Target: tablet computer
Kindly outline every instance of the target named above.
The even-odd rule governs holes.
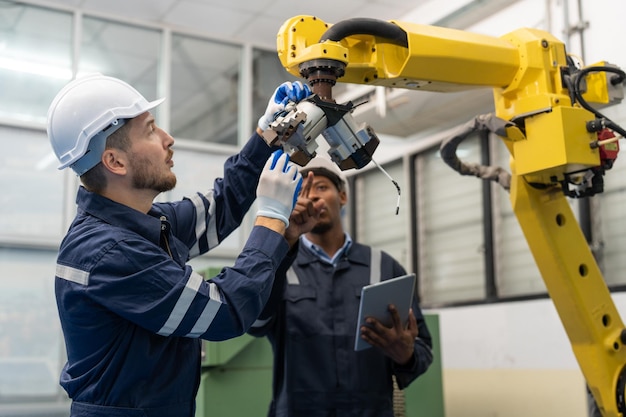
[[[412,273],[406,275],[390,279],[366,286],[362,288],[357,324],[354,350],[357,351],[372,347],[371,345],[361,338],[360,328],[364,324],[367,317],[374,317],[389,328],[392,324],[392,317],[388,309],[389,304],[395,304],[403,324],[407,322],[411,305],[413,299],[416,276]]]

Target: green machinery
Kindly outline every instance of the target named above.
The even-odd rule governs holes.
[[[203,372],[197,400],[196,417],[212,416],[231,417],[265,417],[270,400],[272,380],[272,353],[270,343],[264,338],[255,338],[248,335],[244,335],[237,338],[221,342],[204,342]],[[444,410],[440,342],[439,319],[437,315],[425,314],[426,321],[433,338],[434,350],[434,361],[429,370],[404,391],[405,398],[404,417],[444,417]]]

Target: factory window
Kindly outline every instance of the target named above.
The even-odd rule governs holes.
[[[4,2],[0,6],[0,117],[29,122],[44,123],[49,105],[58,90],[71,79],[72,35],[72,15],[43,8],[27,6],[14,2]]]
[[[58,162],[53,153],[44,131],[0,126],[0,147],[3,151],[0,155],[0,187],[3,191],[0,206],[0,240],[5,241],[27,241],[54,244],[61,238],[63,231],[63,186],[64,174],[57,170]]]
[[[47,399],[51,401],[58,399],[61,389],[58,384],[59,372],[64,361],[64,352],[60,326],[54,298],[54,277],[56,252],[33,250],[0,248],[0,288],[0,370],[0,414],[7,403],[25,402],[36,398],[40,401]]]
[[[417,194],[417,219],[419,231],[418,246],[418,267],[422,302],[429,305],[480,300],[485,299],[485,272],[484,257],[483,212],[481,182],[472,177],[462,177],[443,162],[437,148],[419,155],[416,160]],[[457,148],[457,155],[463,160],[480,161],[480,146],[476,139],[466,141]]]
[[[174,137],[230,145],[238,145],[238,114],[240,94],[239,75],[241,69],[242,47],[183,35],[174,34],[172,38],[171,91],[168,98],[171,111],[171,133]]]
[[[161,31],[124,24],[96,18],[84,17],[82,24],[82,32],[78,65],[78,75],[96,72],[122,79],[130,84],[143,94],[147,99],[152,100],[157,98],[157,91],[161,44]]]

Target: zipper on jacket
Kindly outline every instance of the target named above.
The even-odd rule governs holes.
[[[171,250],[169,245],[168,236],[167,238],[168,230],[167,219],[164,215],[160,217],[161,223],[161,234],[164,244],[166,250],[170,257],[173,258]]]

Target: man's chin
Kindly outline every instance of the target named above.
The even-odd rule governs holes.
[[[167,180],[162,182],[158,188],[157,186],[157,191],[162,192],[166,192],[170,191],[175,188],[175,187],[177,183],[177,177],[173,176]]]
[[[329,223],[319,223],[311,229],[311,233],[316,234],[323,234],[327,232],[332,229],[332,225]]]

